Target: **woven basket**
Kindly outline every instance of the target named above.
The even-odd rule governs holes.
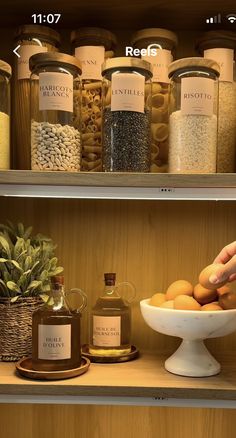
[[[11,303],[9,298],[0,297],[0,361],[16,361],[25,356],[30,356],[32,349],[32,313],[43,304],[40,297],[19,298],[16,303]]]

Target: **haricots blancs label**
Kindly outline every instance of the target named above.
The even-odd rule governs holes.
[[[145,87],[145,80],[144,76],[136,74],[128,73],[113,73],[111,81],[111,111],[133,111],[137,112],[144,113]]]
[[[220,66],[220,75],[219,79],[220,81],[233,82],[233,67],[234,55],[234,51],[233,49],[225,48],[215,48],[211,49],[208,49],[204,51],[204,58],[208,58],[216,61]]]
[[[39,73],[39,110],[59,110],[73,113],[73,75],[55,72],[53,73]]]
[[[38,329],[38,358],[48,360],[54,360],[71,359],[71,324],[61,325],[43,325],[39,324]]]
[[[181,111],[183,115],[206,115],[213,116],[214,96],[214,89],[215,81],[211,79],[207,78],[197,77],[189,77],[181,79]]]
[[[17,63],[17,77],[19,80],[24,79],[29,79],[31,74],[29,67],[29,58],[35,54],[45,52],[47,52],[47,47],[40,46],[36,45],[21,45],[21,46],[18,51],[20,58],[18,58]]]
[[[82,46],[75,49],[75,55],[78,60],[82,63],[82,73],[81,78],[90,80],[94,79],[95,80],[102,80],[101,69],[102,64],[105,58],[105,50],[104,46]]]
[[[115,347],[120,346],[121,340],[121,316],[112,317],[94,316],[93,317],[93,345],[103,347]]]
[[[173,61],[173,57],[172,56],[171,51],[164,49],[156,49],[156,55],[154,56],[142,56],[142,58],[152,64],[153,68],[153,76],[152,81],[154,82],[158,82],[169,83],[170,81],[168,77],[168,68],[169,64]]]

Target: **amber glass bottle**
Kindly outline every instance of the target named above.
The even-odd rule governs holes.
[[[66,303],[64,291],[64,276],[56,276],[51,278],[51,290],[49,298],[46,304],[33,313],[32,326],[32,363],[33,369],[43,371],[51,371],[72,369],[80,366],[81,362],[80,329],[80,320],[81,314],[78,312],[71,312]]]
[[[118,294],[118,287],[115,286],[116,274],[114,273],[104,273],[105,285],[103,293],[97,300],[95,305],[92,310],[90,324],[90,339],[89,350],[90,354],[104,356],[117,356],[129,353],[131,350],[130,337],[131,339],[131,310],[129,304]]]

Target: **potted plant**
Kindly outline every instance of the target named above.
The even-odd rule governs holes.
[[[25,356],[30,355],[32,346],[31,339],[32,314],[42,303],[48,299],[50,277],[58,274],[62,272],[63,268],[57,266],[58,261],[55,255],[55,249],[56,247],[51,239],[40,234],[32,236],[32,227],[25,228],[21,222],[14,226],[10,221],[6,225],[0,224],[0,360],[5,361],[13,361]]]

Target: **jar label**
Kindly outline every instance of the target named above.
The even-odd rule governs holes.
[[[113,73],[111,80],[111,111],[133,111],[141,113],[144,113],[145,85],[145,77],[142,75],[131,73]]]
[[[38,358],[48,360],[54,360],[71,359],[71,324],[61,325],[46,325],[38,324]]]
[[[215,84],[214,80],[208,78],[196,77],[181,78],[181,111],[183,115],[207,115],[212,116],[213,114]]]
[[[104,46],[83,46],[75,48],[75,56],[82,64],[82,74],[80,78],[90,80],[102,80],[101,67],[104,61],[105,57],[105,50]]]
[[[152,81],[154,82],[158,82],[169,83],[170,81],[168,75],[168,68],[169,64],[173,61],[173,57],[171,51],[169,50],[163,49],[159,49],[154,46],[156,46],[155,44],[148,46],[150,47],[151,46],[155,47],[156,53],[156,55],[154,56],[142,56],[142,59],[152,64],[153,68],[153,76]]]
[[[71,74],[67,74],[56,72],[50,73],[44,72],[39,74],[39,110],[57,110],[69,112],[73,113],[73,77]]]
[[[121,317],[119,316],[114,317],[106,316],[99,316],[93,315],[93,345],[103,347],[109,346],[114,347],[120,346],[121,342]]]
[[[233,82],[233,67],[234,55],[234,51],[233,49],[225,48],[215,48],[211,49],[208,49],[204,51],[204,58],[208,58],[216,61],[220,66],[220,75],[219,79],[220,81]]]
[[[20,58],[18,58],[17,63],[17,76],[18,80],[25,79],[29,79],[31,74],[29,67],[29,58],[35,54],[45,52],[47,52],[47,47],[40,46],[36,45],[21,45],[18,51]]]

